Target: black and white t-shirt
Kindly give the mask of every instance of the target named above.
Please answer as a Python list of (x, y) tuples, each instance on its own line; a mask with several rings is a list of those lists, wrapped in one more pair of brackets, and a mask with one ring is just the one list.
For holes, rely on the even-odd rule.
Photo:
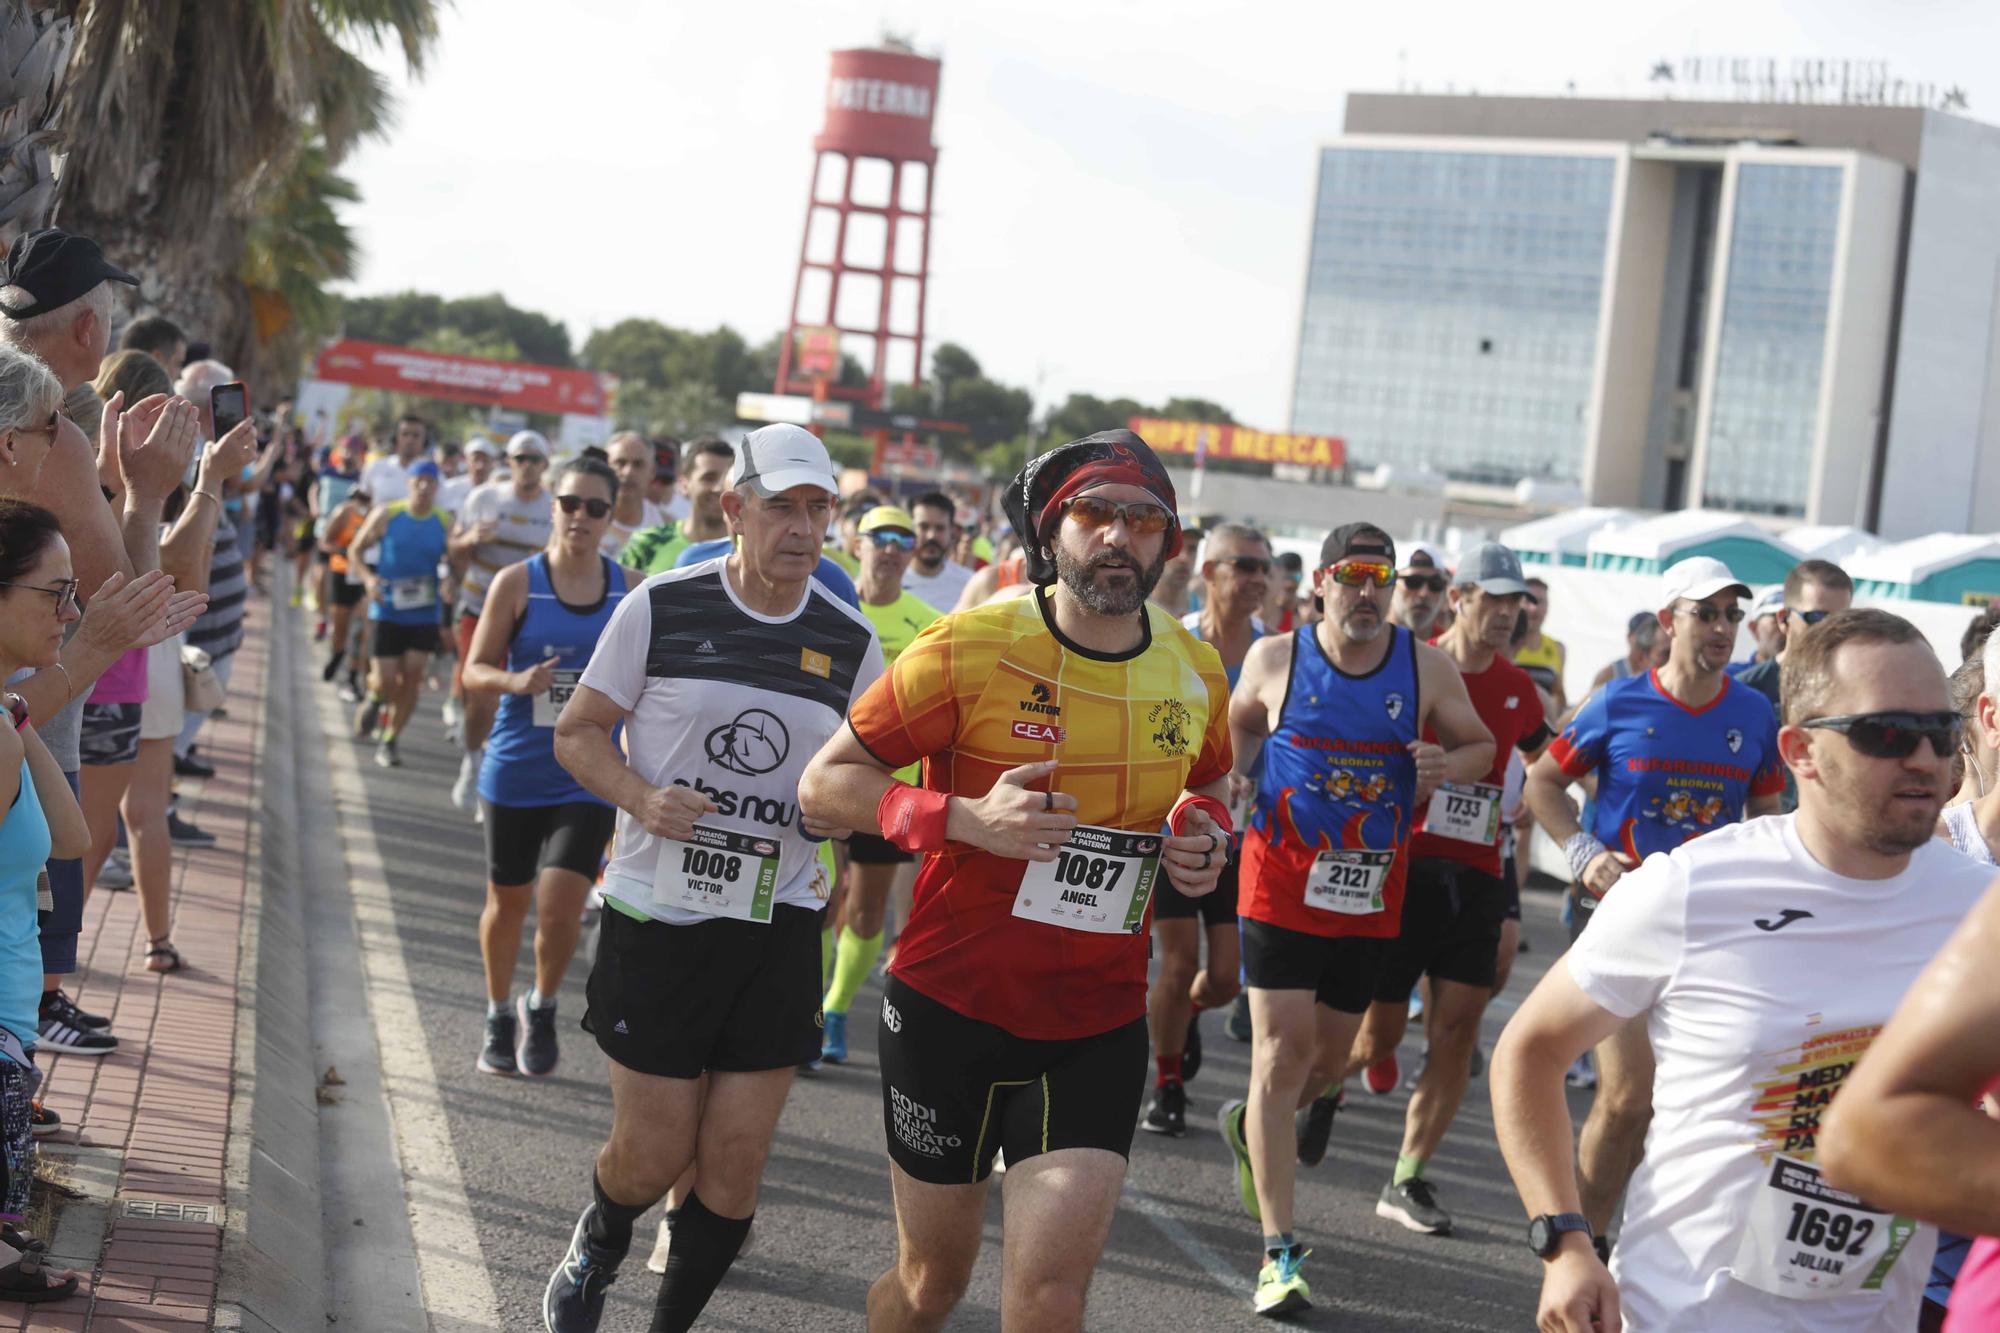
[[(726, 557), (652, 576), (625, 597), (601, 637), (580, 682), (629, 710), (625, 739), (630, 767), (655, 787), (678, 783), (704, 791), (718, 808), (698, 821), (698, 845), (664, 843), (621, 810), (604, 892), (619, 905), (662, 921), (682, 925), (716, 916), (744, 916), (741, 910), (691, 908), (687, 883), (719, 889), (752, 874), (760, 858), (775, 857), (775, 874), (767, 872), (760, 905), (820, 905), (815, 883), (819, 844), (804, 834), (796, 792), (806, 764), (840, 728), (854, 700), (883, 672), (883, 654), (869, 620), (813, 579), (796, 610), (778, 618), (746, 608), (726, 579)], [(704, 874), (714, 860), (728, 861), (729, 873)]]

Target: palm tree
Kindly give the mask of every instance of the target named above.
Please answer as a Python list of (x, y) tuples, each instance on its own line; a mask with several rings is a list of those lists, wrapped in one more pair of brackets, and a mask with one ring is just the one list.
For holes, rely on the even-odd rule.
[(237, 275), (245, 286), (253, 319), (254, 353), (231, 365), (254, 382), (274, 389), (297, 371), (320, 337), (333, 333), (340, 323), (341, 303), (325, 284), (352, 278), (359, 253), (352, 234), (339, 217), (335, 204), (356, 202), (361, 196), (351, 181), (335, 172), (324, 143), (316, 140), (306, 146), (277, 185), (259, 198), (259, 210), (250, 222)]
[(11, 243), (18, 234), (48, 217), (55, 198), (54, 150), (58, 141), (62, 90), (76, 33), (77, 0), (0, 0), (0, 98), (0, 247)]

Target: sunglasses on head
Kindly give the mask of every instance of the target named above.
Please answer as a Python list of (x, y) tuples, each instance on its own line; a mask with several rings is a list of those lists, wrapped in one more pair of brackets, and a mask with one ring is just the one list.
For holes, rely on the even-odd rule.
[(1435, 593), (1441, 593), (1447, 588), (1447, 580), (1441, 575), (1435, 574), (1427, 575), (1411, 573), (1400, 576), (1400, 581), (1405, 589), (1413, 592), (1423, 590)]
[(1732, 606), (1726, 609), (1703, 603), (1694, 603), (1681, 608), (1705, 624), (1714, 624), (1720, 617), (1732, 625), (1740, 624), (1745, 619), (1745, 611), (1739, 606)]
[(593, 519), (605, 518), (611, 511), (613, 506), (611, 501), (598, 498), (589, 498), (571, 494), (554, 497), (564, 514), (576, 514), (580, 509)]
[(891, 530), (875, 530), (866, 535), (877, 549), (907, 552), (914, 550), (916, 539), (913, 533)]
[(1107, 527), (1114, 521), (1123, 521), (1129, 532), (1141, 535), (1157, 534), (1166, 530), (1173, 520), (1173, 515), (1161, 505), (1148, 502), (1118, 504), (1095, 496), (1074, 497), (1063, 504), (1063, 512), (1074, 518), (1084, 527), (1095, 530)]
[(1797, 610), (1789, 608), (1785, 608), (1787, 618), (1796, 618), (1808, 627), (1816, 625), (1833, 613), (1825, 610)]
[(1344, 586), (1359, 587), (1370, 585), (1388, 587), (1396, 576), (1392, 565), (1383, 561), (1346, 560), (1327, 567), (1334, 581)]
[(1269, 574), (1274, 562), (1269, 558), (1250, 555), (1237, 555), (1226, 557), (1217, 557), (1212, 562), (1217, 565), (1229, 567), (1246, 574)]
[(1896, 759), (1906, 758), (1915, 752), (1920, 742), (1928, 740), (1935, 755), (1940, 758), (1948, 757), (1958, 748), (1962, 735), (1963, 719), (1955, 712), (1880, 712), (1867, 714), (1829, 716), (1812, 719), (1799, 724), (1804, 728), (1833, 730), (1844, 734), (1856, 751), (1868, 757)]

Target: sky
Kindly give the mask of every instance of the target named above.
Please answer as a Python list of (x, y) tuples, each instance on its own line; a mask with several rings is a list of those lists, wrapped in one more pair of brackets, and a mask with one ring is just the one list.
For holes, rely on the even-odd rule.
[(1160, 402), (1177, 395), (1210, 399), (1264, 430), (1286, 427), (1318, 144), (1341, 131), (1344, 98), (1352, 90), (1649, 96), (1652, 65), (1696, 55), (1886, 60), (1897, 77), (1965, 89), (1973, 117), (2000, 122), (2000, 72), (1991, 60), (2000, 21), (1989, 0), (1707, 0), (1679, 5), (1409, 3), (1393, 6), (1212, 0), (1011, 0), (1007, 5), (896, 0), (700, 5), (641, 0), (456, 0), (422, 72), (413, 78), (396, 51), (369, 51), (396, 93), (396, 127), (343, 164), (364, 197), (345, 214), (364, 251), (353, 292), (493, 293), (564, 321), (579, 348), (591, 330), (637, 315), (704, 331), (726, 322), (755, 343), (786, 325), (831, 52), (899, 33), (942, 61), (926, 340), (962, 343), (994, 378), (1026, 388), (1045, 406), (1074, 391)]

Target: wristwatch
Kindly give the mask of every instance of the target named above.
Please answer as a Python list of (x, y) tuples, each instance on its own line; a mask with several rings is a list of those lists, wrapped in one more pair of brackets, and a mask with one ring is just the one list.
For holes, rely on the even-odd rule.
[(1539, 1215), (1530, 1221), (1528, 1229), (1528, 1245), (1539, 1258), (1547, 1259), (1556, 1252), (1562, 1235), (1569, 1232), (1581, 1232), (1587, 1236), (1593, 1236), (1592, 1227), (1585, 1216), (1575, 1213)]

